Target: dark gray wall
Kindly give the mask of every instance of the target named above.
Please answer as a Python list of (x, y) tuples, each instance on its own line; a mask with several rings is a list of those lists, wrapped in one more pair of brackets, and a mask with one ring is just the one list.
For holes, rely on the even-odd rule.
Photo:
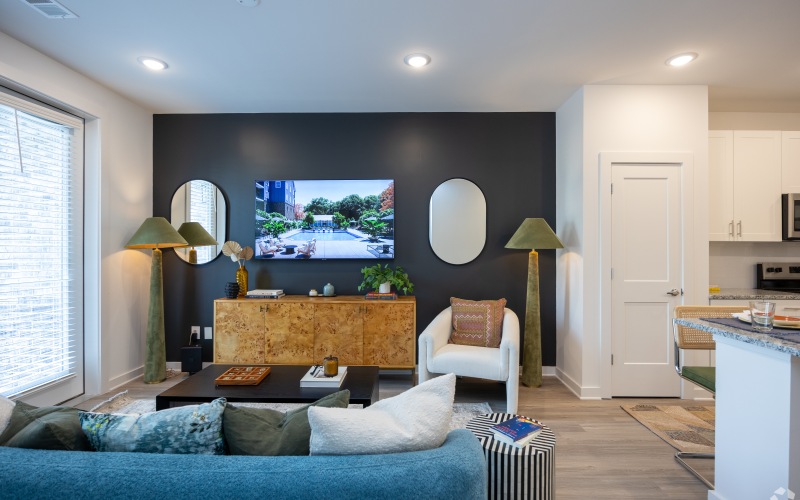
[[(227, 239), (254, 246), (254, 180), (259, 179), (330, 179), (395, 178), (396, 214), (396, 258), (393, 263), (405, 268), (416, 288), (418, 334), (454, 296), (473, 300), (504, 297), (523, 323), (528, 256), (525, 250), (508, 250), (503, 247), (525, 217), (543, 217), (555, 228), (555, 113), (393, 113), (389, 114), (267, 114), (155, 115), (154, 120), (154, 215), (170, 218), (170, 202), (175, 189), (190, 179), (204, 179), (217, 184), (225, 194), (229, 207)], [(235, 279), (236, 264), (223, 256), (206, 265), (192, 266), (182, 261), (171, 251), (164, 251), (164, 290), (167, 360), (179, 361), (179, 348), (187, 344), (191, 325), (213, 326), (213, 300), (222, 297), (225, 283)], [(428, 242), (428, 208), (430, 196), (439, 183), (454, 177), (468, 178), (481, 188), (487, 200), (487, 242), (477, 260), (455, 267), (436, 258)], [(357, 287), (361, 281), (360, 268), (375, 261), (253, 260), (247, 262), (250, 288), (284, 288), (288, 294), (304, 294), (331, 281), (338, 294), (359, 294)], [(555, 366), (555, 250), (540, 252), (543, 365)], [(211, 361), (212, 341), (204, 341), (204, 360)]]

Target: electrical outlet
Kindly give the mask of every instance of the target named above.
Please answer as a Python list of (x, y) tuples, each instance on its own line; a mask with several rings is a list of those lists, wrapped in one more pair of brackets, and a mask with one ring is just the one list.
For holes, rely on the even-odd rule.
[(191, 332), (190, 337), (194, 337), (192, 338), (197, 341), (201, 340), (200, 333), (200, 326), (192, 326), (191, 328)]
[(207, 339), (211, 339), (213, 338), (212, 327), (204, 327), (204, 332), (206, 340)]

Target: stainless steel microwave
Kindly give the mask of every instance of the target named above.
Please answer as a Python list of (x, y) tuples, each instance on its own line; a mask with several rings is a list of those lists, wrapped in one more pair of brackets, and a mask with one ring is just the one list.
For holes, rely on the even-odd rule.
[(786, 241), (793, 240), (800, 240), (800, 193), (782, 194), (782, 239)]

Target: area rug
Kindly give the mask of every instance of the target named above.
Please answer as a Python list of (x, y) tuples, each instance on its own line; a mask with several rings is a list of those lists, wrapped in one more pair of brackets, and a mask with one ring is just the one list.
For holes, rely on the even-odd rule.
[(689, 406), (640, 404), (638, 405), (621, 405), (622, 409), (647, 428), (679, 451), (686, 452), (714, 453), (714, 438), (715, 410), (714, 406)]
[[(133, 398), (128, 395), (128, 391), (124, 391), (93, 407), (90, 411), (102, 413), (142, 414), (155, 411), (155, 399), (150, 398), (142, 399)], [(476, 416), (493, 412), (488, 402), (482, 403), (454, 403), (450, 426), (450, 429), (465, 428), (468, 422)], [(299, 403), (231, 403), (240, 406), (266, 408), (284, 412), (303, 405)], [(352, 408), (361, 408), (362, 404), (348, 406)]]

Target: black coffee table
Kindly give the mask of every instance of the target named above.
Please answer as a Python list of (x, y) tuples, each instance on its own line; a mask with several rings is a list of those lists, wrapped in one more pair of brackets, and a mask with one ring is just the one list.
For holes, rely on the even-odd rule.
[(340, 387), (300, 387), (299, 381), (311, 366), (289, 365), (269, 365), (272, 372), (257, 386), (215, 386), (215, 379), (233, 365), (213, 364), (156, 396), (156, 411), (176, 406), (210, 401), (223, 396), (229, 402), (261, 402), (308, 403), (343, 389), (350, 389), (350, 404), (362, 404), (366, 407), (379, 400), (378, 390), (379, 386), (378, 376), (379, 370), (377, 366), (348, 366), (346, 376)]

